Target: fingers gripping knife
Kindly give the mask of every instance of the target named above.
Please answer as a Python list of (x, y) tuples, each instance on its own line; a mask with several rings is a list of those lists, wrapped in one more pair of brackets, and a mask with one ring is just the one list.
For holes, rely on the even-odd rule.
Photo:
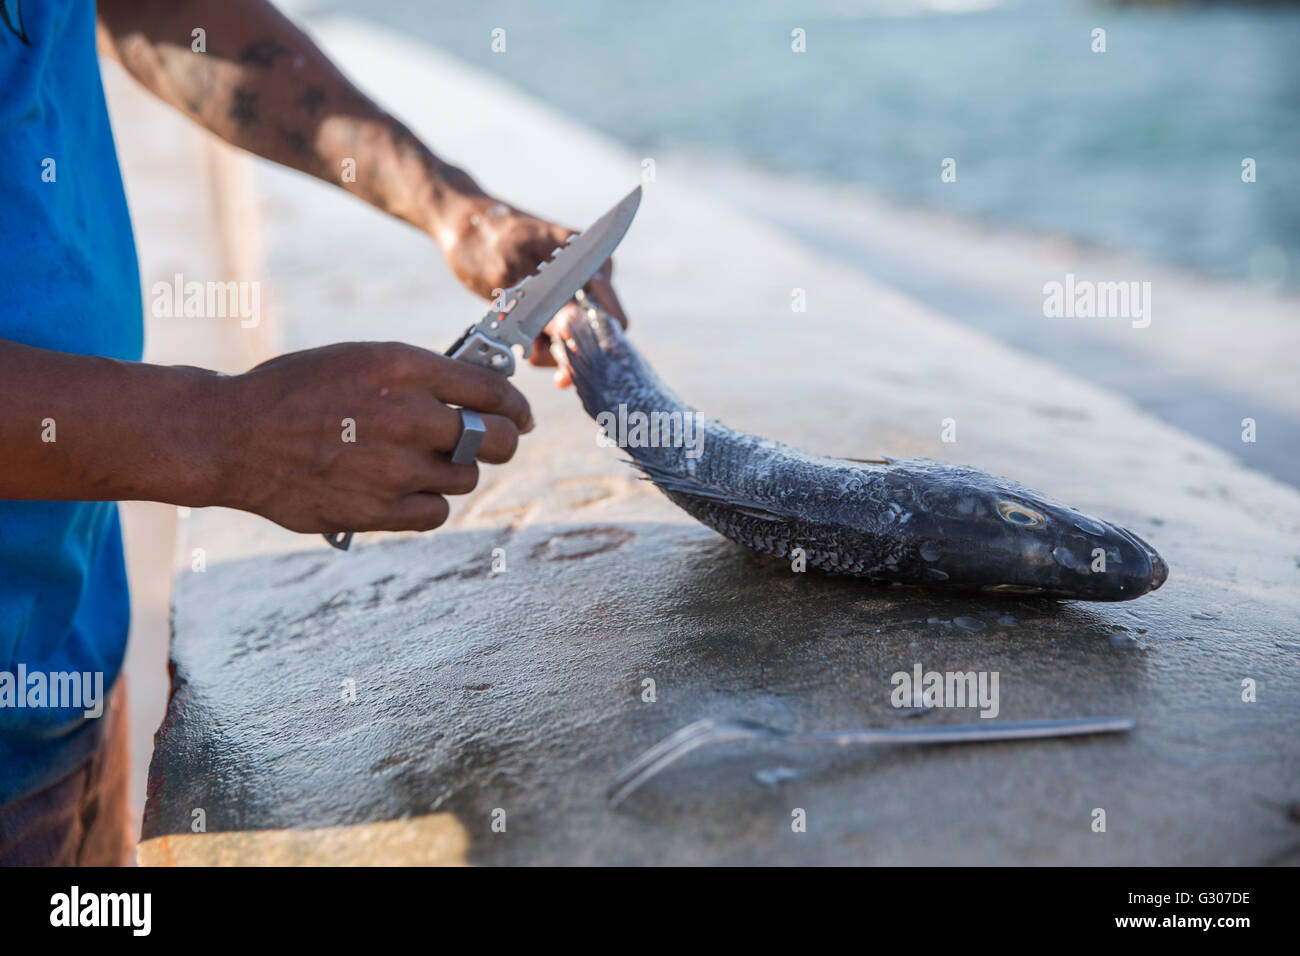
[[(466, 330), (445, 354), (454, 359), (490, 369), (509, 377), (516, 370), (516, 346), (524, 359), (529, 356), (532, 344), (553, 316), (578, 293), (609, 258), (625, 234), (639, 206), (641, 191), (639, 186), (584, 231), (573, 236), (546, 261), (540, 264), (537, 272), (502, 292), (486, 316)], [(473, 463), (486, 431), (482, 419), (471, 410), (461, 408), (462, 434), (450, 460), (458, 464)], [(354, 532), (334, 532), (323, 535), (331, 545), (341, 550), (348, 550)]]

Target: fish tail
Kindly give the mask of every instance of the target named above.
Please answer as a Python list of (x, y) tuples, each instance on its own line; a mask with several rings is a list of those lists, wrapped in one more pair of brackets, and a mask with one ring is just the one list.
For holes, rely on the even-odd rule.
[(608, 411), (609, 376), (611, 360), (605, 349), (612, 344), (610, 325), (616, 324), (602, 309), (582, 308), (579, 315), (561, 323), (558, 336), (552, 341), (552, 353), (561, 367), (568, 371), (576, 391), (588, 415), (594, 418), (603, 411)]
[[(577, 317), (569, 313), (558, 325), (558, 334), (552, 344), (552, 351), (560, 365), (569, 371), (575, 389), (588, 416), (600, 423), (602, 417), (640, 414), (652, 419), (667, 413), (698, 421), (698, 415), (666, 387), (625, 336), (620, 323), (585, 296)], [(620, 441), (620, 446), (638, 466), (651, 466), (659, 471), (689, 472), (683, 448), (656, 443), (646, 446)]]

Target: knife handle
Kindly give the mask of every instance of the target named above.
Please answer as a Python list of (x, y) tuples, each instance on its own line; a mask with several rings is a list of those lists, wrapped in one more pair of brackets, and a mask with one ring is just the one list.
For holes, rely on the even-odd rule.
[(491, 338), (475, 328), (471, 328), (446, 352), (447, 356), (456, 360), (490, 369), (508, 377), (515, 373), (515, 356), (513, 350), (509, 345)]
[(339, 550), (347, 551), (353, 538), (354, 532), (349, 531), (345, 532), (339, 532), (323, 533), (322, 535), (327, 542), (333, 547)]

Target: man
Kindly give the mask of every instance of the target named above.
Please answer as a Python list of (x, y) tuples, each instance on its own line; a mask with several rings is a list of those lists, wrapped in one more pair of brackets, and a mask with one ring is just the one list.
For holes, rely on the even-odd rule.
[[(142, 364), (142, 300), (133, 240), (95, 55), (96, 40), (156, 95), (233, 144), (337, 185), (432, 236), (458, 279), (485, 298), (523, 277), (568, 236), (569, 230), (513, 209), (484, 193), (466, 173), (439, 159), (402, 125), (359, 92), (304, 35), (264, 0), (101, 0), (97, 8), (85, 0), (0, 0), (0, 151), (7, 175), (0, 201), (0, 585), (0, 863), (114, 864), (131, 858), (121, 668), (128, 628), (128, 596), (115, 500), (242, 508), (300, 532), (433, 529), (449, 515), (446, 495), (468, 493), (477, 483), (477, 466), (450, 463), (461, 427), (456, 405), (478, 411), (488, 428), (478, 458), (505, 463), (533, 422), (525, 397), (496, 374), (400, 343), (351, 343), (280, 356), (240, 376)], [(622, 317), (606, 266), (589, 287), (605, 308)], [(366, 441), (346, 445), (340, 438), (342, 419), (353, 418)], [(535, 364), (552, 364), (544, 341), (534, 352)], [(67, 675), (86, 678), (74, 693)]]

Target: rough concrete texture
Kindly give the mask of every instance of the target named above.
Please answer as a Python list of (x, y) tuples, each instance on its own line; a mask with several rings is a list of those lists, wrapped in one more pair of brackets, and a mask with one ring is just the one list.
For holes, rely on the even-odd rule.
[[(662, 166), (619, 257), (619, 283), (640, 349), (688, 402), (732, 425), (832, 455), (931, 455), (1002, 473), (1132, 529), (1159, 549), (1173, 569), (1164, 589), (1130, 604), (1097, 605), (963, 598), (792, 573), (787, 565), (752, 555), (692, 521), (597, 443), (575, 397), (521, 371), (539, 423), (509, 467), (484, 469), (479, 491), (456, 504), (448, 527), (429, 535), (364, 535), (348, 555), (233, 512), (195, 512), (184, 531), (190, 548), (204, 547), (208, 569), (177, 579), (174, 630), (175, 691), (152, 764), (145, 837), (189, 833), (195, 807), (215, 832), (336, 827), (452, 813), (466, 832), (469, 863), (1263, 863), (1300, 861), (1296, 592), (1300, 577), (1300, 495), (1135, 410), (1129, 402), (945, 320), (693, 192)], [(499, 194), (582, 223), (634, 182), (640, 162), (502, 87), (374, 30), (336, 22), (319, 34), (347, 71)], [(428, 241), (300, 178), (265, 172), (268, 265), (292, 348), (343, 338), (390, 336), (443, 346), (482, 308), (454, 287)], [(999, 671), (1002, 720), (1097, 715), (1134, 716), (1139, 726), (1128, 737), (834, 753), (735, 744), (694, 753), (610, 811), (603, 792), (616, 770), (661, 738), (699, 717), (743, 717), (803, 730), (972, 722), (976, 712), (938, 709), (912, 719), (890, 706), (891, 673), (924, 669)], [(957, 419), (958, 443), (940, 442), (941, 419)], [(808, 313), (790, 313), (794, 287), (807, 289)], [(794, 809), (807, 811), (807, 833), (791, 832)], [(1257, 682), (1258, 702), (1242, 702), (1243, 679)], [(503, 548), (508, 569), (491, 573), (493, 548)], [(1106, 832), (1093, 832), (1094, 808), (1106, 810)], [(504, 127), (528, 149), (501, 148)], [(656, 703), (641, 699), (646, 678), (655, 681)], [(256, 840), (238, 857), (258, 860)]]
[(411, 819), (392, 820), (342, 827), (175, 834), (150, 840), (140, 847), (140, 863), (145, 866), (225, 866), (229, 865), (292, 866), (314, 865), (323, 866), (372, 865), (395, 866), (465, 866), (465, 853), (469, 843), (463, 828), (453, 815), (442, 813)]

